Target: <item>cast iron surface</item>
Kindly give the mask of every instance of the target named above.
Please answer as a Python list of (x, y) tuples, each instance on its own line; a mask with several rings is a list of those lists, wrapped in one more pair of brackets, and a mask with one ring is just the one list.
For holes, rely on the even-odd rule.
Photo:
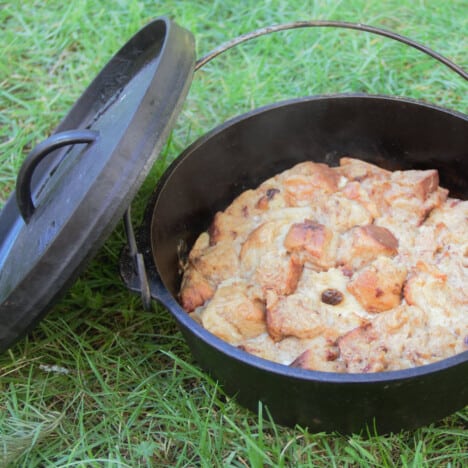
[(442, 185), (450, 189), (452, 196), (468, 198), (468, 119), (465, 115), (405, 99), (363, 95), (340, 95), (307, 98), (275, 104), (249, 113), (220, 126), (187, 148), (164, 174), (149, 205), (139, 241), (147, 265), (152, 296), (164, 304), (175, 317), (197, 361), (220, 381), (229, 394), (237, 395), (238, 401), (255, 411), (259, 400), (264, 402), (277, 422), (289, 425), (300, 424), (316, 431), (359, 432), (369, 425), (382, 433), (420, 426), (439, 419), (465, 406), (468, 402), (468, 351), (438, 363), (400, 371), (371, 374), (337, 374), (294, 369), (257, 358), (233, 347), (213, 336), (188, 317), (176, 300), (180, 282), (179, 259), (190, 247), (200, 232), (206, 229), (216, 211), (223, 209), (242, 191), (256, 186), (263, 180), (301, 161), (310, 160), (336, 165), (342, 156), (351, 156), (375, 163), (390, 170), (415, 168), (420, 169), (435, 168), (439, 170)]
[[(114, 228), (123, 215), (151, 167), (166, 139), (184, 100), (191, 80), (195, 61), (193, 35), (166, 19), (161, 18), (145, 26), (113, 57), (87, 89), (58, 127), (53, 136), (35, 149), (26, 161), (18, 182), (18, 197), (22, 215), (16, 202), (16, 193), (13, 193), (0, 214), (0, 352), (6, 349), (27, 332), (49, 309), (58, 296), (67, 289)], [(62, 144), (81, 142), (81, 132), (85, 133), (87, 146), (80, 144), (61, 148)]]

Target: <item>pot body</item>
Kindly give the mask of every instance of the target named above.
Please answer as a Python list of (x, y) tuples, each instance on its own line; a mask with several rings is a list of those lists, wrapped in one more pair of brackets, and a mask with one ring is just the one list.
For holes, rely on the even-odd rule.
[(295, 164), (307, 160), (337, 165), (341, 156), (350, 156), (368, 161), (388, 169), (438, 169), (442, 186), (449, 188), (452, 196), (466, 199), (468, 195), (468, 118), (464, 115), (406, 99), (361, 95), (340, 95), (307, 98), (280, 103), (256, 110), (227, 122), (192, 144), (165, 172), (148, 206), (140, 240), (148, 270), (151, 294), (168, 308), (176, 319), (197, 361), (221, 383), (228, 394), (235, 395), (240, 403), (254, 410), (263, 401), (276, 422), (288, 425), (300, 424), (312, 431), (360, 432), (368, 427), (381, 433), (417, 427), (439, 419), (465, 406), (468, 402), (468, 351), (438, 363), (400, 371), (371, 374), (338, 374), (294, 369), (254, 357), (223, 342), (194, 322), (176, 302), (180, 284), (179, 259), (188, 251), (198, 235), (208, 227), (216, 211), (224, 209), (238, 194)]

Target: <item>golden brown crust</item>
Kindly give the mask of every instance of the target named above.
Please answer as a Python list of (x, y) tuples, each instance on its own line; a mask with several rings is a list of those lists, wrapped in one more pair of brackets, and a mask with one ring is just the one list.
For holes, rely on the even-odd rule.
[(293, 336), (297, 338), (314, 338), (325, 331), (324, 323), (321, 319), (319, 310), (313, 307), (313, 304), (309, 304), (300, 297), (291, 296), (286, 296), (279, 300), (275, 306), (267, 308), (266, 315), (266, 320), (268, 332), (271, 338), (275, 341), (279, 341), (286, 337)]
[(214, 334), (251, 354), (294, 367), (334, 372), (373, 372), (400, 369), (429, 363), (468, 349), (468, 202), (449, 198), (446, 190), (439, 187), (438, 172), (433, 170), (388, 171), (366, 162), (347, 157), (335, 168), (309, 161), (297, 165), (240, 194), (225, 211), (216, 213), (210, 228), (197, 239), (185, 265), (180, 294), (181, 304), (193, 318)]
[(237, 344), (244, 339), (253, 338), (261, 334), (265, 331), (265, 322), (263, 306), (259, 301), (248, 299), (246, 284), (239, 282), (219, 287), (214, 295), (212, 299), (200, 314), (202, 324), (208, 330), (220, 338), (232, 344)]
[(397, 254), (398, 241), (391, 231), (386, 228), (373, 225), (367, 225), (363, 226), (357, 226), (344, 233), (339, 248), (337, 258), (338, 264), (343, 265), (353, 270), (361, 268), (381, 255), (393, 257)]
[(180, 296), (182, 306), (186, 311), (190, 312), (194, 311), (197, 307), (201, 306), (214, 295), (215, 289), (196, 269), (190, 269), (184, 276)]
[(285, 237), (284, 245), (288, 252), (295, 253), (297, 257), (302, 259), (303, 262), (307, 261), (319, 269), (327, 269), (334, 266), (336, 253), (336, 243), (333, 231), (325, 226), (316, 222), (309, 220), (305, 220), (304, 222), (292, 224)]
[(356, 273), (351, 279), (347, 286), (348, 291), (350, 291), (363, 307), (366, 311), (375, 313), (389, 310), (398, 306), (401, 302), (402, 290), (406, 278), (407, 272), (405, 266), (399, 266), (386, 257), (379, 257), (378, 259)]
[(338, 360), (339, 354), (339, 350), (337, 346), (328, 342), (323, 343), (319, 343), (319, 346), (310, 347), (297, 357), (289, 366), (299, 368), (310, 370), (315, 370), (329, 372), (336, 372), (340, 373), (345, 372), (346, 368), (343, 362)]
[(298, 206), (306, 202), (310, 202), (317, 194), (324, 193), (333, 193), (337, 190), (340, 177), (338, 173), (326, 165), (321, 163), (314, 163), (310, 161), (296, 165), (294, 169), (290, 171), (284, 179), (283, 183), (285, 188), (286, 198), (290, 206)]
[(302, 272), (303, 266), (302, 262), (294, 256), (282, 255), (280, 256), (268, 251), (260, 260), (253, 277), (254, 282), (261, 287), (263, 291), (273, 290), (280, 295), (288, 295), (295, 291)]

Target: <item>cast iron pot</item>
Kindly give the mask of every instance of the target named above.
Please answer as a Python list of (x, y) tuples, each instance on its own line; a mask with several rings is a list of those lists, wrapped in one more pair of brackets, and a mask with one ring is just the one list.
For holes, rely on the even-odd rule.
[[(143, 255), (147, 275), (146, 288), (149, 295), (164, 305), (174, 316), (196, 360), (220, 382), (227, 394), (236, 396), (241, 404), (256, 412), (260, 400), (278, 423), (291, 426), (298, 424), (314, 431), (361, 432), (367, 428), (378, 433), (387, 433), (416, 427), (435, 421), (464, 407), (468, 402), (468, 351), (436, 363), (406, 370), (367, 374), (342, 374), (303, 370), (278, 364), (253, 356), (217, 338), (191, 319), (177, 302), (181, 278), (179, 264), (199, 234), (207, 228), (216, 212), (223, 209), (244, 190), (255, 187), (264, 180), (302, 161), (309, 160), (337, 165), (341, 156), (351, 156), (373, 163), (390, 170), (435, 168), (439, 170), (441, 185), (450, 189), (451, 196), (468, 199), (468, 116), (459, 113), (407, 99), (359, 94), (310, 97), (273, 104), (238, 117), (214, 129), (187, 148), (166, 171), (149, 203), (143, 224), (138, 234), (137, 247)], [(130, 258), (127, 254), (122, 257), (121, 272), (129, 288), (141, 292), (143, 282), (132, 273)]]
[(192, 320), (179, 304), (177, 299), (180, 282), (179, 261), (185, 246), (191, 246), (200, 232), (207, 228), (217, 210), (223, 209), (243, 190), (254, 187), (267, 178), (301, 161), (310, 160), (336, 165), (341, 156), (349, 155), (391, 169), (439, 169), (442, 185), (449, 188), (453, 195), (467, 199), (468, 141), (468, 118), (460, 114), (410, 100), (368, 95), (341, 95), (324, 97), (310, 97), (271, 105), (239, 117), (215, 129), (191, 145), (165, 172), (149, 205), (139, 238), (139, 246), (145, 258), (151, 296), (162, 303), (174, 316), (198, 363), (220, 381), (228, 394), (237, 396), (238, 402), (256, 411), (260, 400), (267, 406), (275, 421), (287, 425), (299, 424), (315, 431), (357, 432), (368, 426), (382, 433), (420, 426), (439, 419), (464, 407), (468, 401), (468, 351), (437, 363), (406, 370), (367, 374), (343, 374), (311, 371), (288, 367), (258, 358), (234, 347), (219, 339)]

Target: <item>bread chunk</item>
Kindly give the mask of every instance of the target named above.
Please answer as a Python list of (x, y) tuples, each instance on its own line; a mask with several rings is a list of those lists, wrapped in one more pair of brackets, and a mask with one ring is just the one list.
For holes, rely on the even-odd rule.
[(429, 195), (438, 189), (439, 185), (439, 178), (437, 170), (426, 170), (422, 171), (416, 170), (408, 170), (406, 171), (396, 171), (391, 174), (391, 179), (397, 182), (398, 185), (407, 187), (415, 197), (422, 201), (427, 199)]
[(363, 307), (366, 311), (376, 313), (385, 311), (396, 307), (400, 304), (402, 297), (402, 289), (407, 273), (405, 266), (399, 266), (387, 257), (378, 257), (375, 261), (357, 272), (351, 279), (347, 286), (348, 291), (350, 291)]
[(338, 169), (339, 173), (345, 175), (350, 180), (361, 182), (365, 179), (373, 179), (384, 180), (390, 178), (391, 172), (365, 161), (349, 157), (344, 157), (340, 159), (340, 166)]
[(209, 238), (209, 242), (211, 246), (215, 245), (222, 242), (239, 243), (246, 239), (245, 238), (255, 226), (253, 219), (227, 213), (223, 212), (217, 212), (212, 223), (208, 230)]
[(245, 284), (241, 282), (237, 282), (219, 287), (210, 302), (200, 315), (203, 326), (208, 330), (220, 338), (232, 344), (238, 344), (244, 339), (252, 338), (262, 334), (265, 330), (265, 323), (263, 306), (260, 302), (251, 300), (247, 295), (247, 289)]
[(379, 256), (385, 256), (394, 257), (398, 252), (398, 241), (391, 231), (386, 228), (371, 224), (364, 226), (357, 226), (344, 233), (339, 248), (337, 258), (339, 264), (344, 265), (354, 270), (361, 268), (375, 259)]
[(232, 242), (224, 241), (225, 242), (220, 242), (213, 246), (210, 246), (204, 250), (202, 255), (189, 257), (189, 261), (198, 272), (213, 284), (218, 284), (222, 281), (231, 278), (236, 275), (239, 267), (239, 257), (234, 245)]
[(278, 255), (270, 251), (261, 257), (254, 274), (253, 278), (254, 282), (260, 286), (263, 291), (269, 290), (273, 290), (282, 295), (292, 294), (295, 290), (302, 272), (303, 264), (297, 257), (284, 254)]
[(441, 205), (447, 198), (448, 190), (438, 188), (439, 179), (437, 171), (433, 170), (421, 171), (410, 170), (406, 171), (395, 171), (391, 176), (391, 184), (384, 194), (384, 199), (388, 206), (388, 210), (393, 216), (411, 224), (420, 225), (433, 209)]
[[(303, 268), (303, 264), (298, 257), (289, 255), (283, 245), (286, 231), (289, 227), (289, 223), (284, 220), (277, 220), (263, 223), (254, 230), (250, 234), (242, 246), (239, 255), (241, 264), (241, 268), (245, 276), (251, 278), (253, 283), (263, 291), (270, 289), (276, 290), (278, 294), (291, 294), (295, 289)], [(264, 291), (260, 296), (264, 297)]]
[(283, 182), (286, 194), (286, 199), (290, 206), (299, 206), (304, 203), (310, 203), (318, 194), (325, 193), (330, 194), (337, 191), (340, 178), (338, 173), (326, 165), (321, 163), (314, 163), (309, 161), (298, 165), (292, 170), (285, 173)]
[(340, 192), (331, 195), (318, 197), (314, 200), (313, 207), (313, 218), (319, 222), (329, 227), (337, 232), (342, 233), (356, 226), (363, 225), (370, 225), (373, 221), (373, 217), (366, 207), (354, 200), (350, 200)]
[(381, 213), (378, 207), (378, 203), (372, 199), (367, 191), (365, 190), (360, 182), (353, 180), (346, 183), (342, 190), (342, 194), (347, 198), (356, 202), (366, 210), (372, 218), (366, 221), (353, 224), (367, 224), (371, 223), (374, 219), (379, 217)]
[(334, 266), (337, 246), (337, 239), (332, 230), (323, 225), (310, 220), (305, 220), (304, 222), (292, 224), (285, 238), (284, 243), (285, 248), (290, 252), (297, 254), (297, 257), (301, 258), (304, 264), (307, 261), (318, 269), (327, 269)]
[(196, 269), (190, 269), (184, 276), (181, 289), (180, 298), (182, 306), (186, 311), (190, 312), (194, 311), (197, 307), (201, 306), (214, 295), (215, 289)]
[[(408, 304), (417, 306), (427, 311), (431, 318), (441, 324), (447, 324), (466, 321), (466, 316), (468, 313), (468, 292), (466, 288), (468, 275), (464, 274), (460, 281), (457, 275), (450, 275), (443, 272), (435, 266), (419, 261), (417, 263), (404, 287), (404, 296)], [(455, 270), (457, 265), (452, 264)]]
[(335, 372), (342, 373), (346, 370), (344, 363), (338, 359), (339, 355), (339, 350), (335, 342), (320, 336), (313, 340), (309, 340), (306, 350), (301, 353), (290, 365), (292, 367), (329, 372)]

